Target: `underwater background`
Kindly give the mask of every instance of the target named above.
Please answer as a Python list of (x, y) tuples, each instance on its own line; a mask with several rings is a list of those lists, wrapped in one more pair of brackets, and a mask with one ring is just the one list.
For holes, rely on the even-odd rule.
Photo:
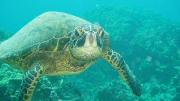
[[(39, 82), (36, 89), (32, 100), (35, 101), (105, 101), (180, 101), (180, 5), (180, 1), (178, 0), (124, 0), (46, 0), (13, 0), (9, 1), (5, 0), (0, 0), (0, 42), (4, 41), (14, 34), (27, 23), (37, 16), (47, 11), (56, 11), (69, 13), (80, 17), (102, 26), (110, 34), (111, 48), (122, 54), (130, 68), (136, 76), (137, 79), (141, 82), (143, 89), (142, 96), (138, 97), (135, 97), (122, 81), (116, 71), (112, 69), (111, 65), (110, 65), (103, 60), (99, 60), (86, 71), (78, 75), (65, 76), (61, 77), (42, 77)], [(7, 64), (1, 63), (0, 70), (0, 101), (16, 101), (15, 94), (20, 90), (20, 86), (23, 74), (19, 71), (11, 67)]]

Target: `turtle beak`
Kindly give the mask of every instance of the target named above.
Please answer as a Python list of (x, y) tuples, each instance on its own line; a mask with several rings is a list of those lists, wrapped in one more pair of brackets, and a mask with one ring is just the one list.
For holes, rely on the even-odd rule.
[(87, 33), (86, 38), (85, 46), (93, 46), (93, 47), (97, 46), (96, 37), (95, 33)]
[(93, 43), (95, 36), (92, 34), (90, 34), (87, 36), (90, 44), (94, 44)]

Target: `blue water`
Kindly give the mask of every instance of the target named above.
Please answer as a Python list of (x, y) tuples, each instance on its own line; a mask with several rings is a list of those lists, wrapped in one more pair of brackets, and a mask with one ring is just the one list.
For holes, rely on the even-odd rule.
[(21, 0), (13, 0), (9, 1), (5, 0), (1, 0), (0, 7), (1, 16), (0, 23), (3, 26), (14, 31), (16, 31), (29, 21), (38, 15), (44, 12), (49, 11), (59, 11), (66, 12), (80, 16), (85, 12), (89, 11), (97, 7), (105, 5), (117, 6), (118, 7), (120, 6), (133, 8), (150, 10), (154, 12), (158, 13), (166, 17), (175, 21), (180, 21), (180, 1), (178, 0), (152, 0), (148, 1), (140, 0), (95, 0), (88, 1), (76, 0), (75, 1), (69, 0), (52, 0), (54, 1), (48, 0), (40, 0), (36, 1), (32, 0), (25, 0), (27, 1)]
[[(97, 23), (103, 27), (110, 35), (110, 47), (121, 54), (124, 58), (137, 79), (142, 85), (142, 95), (138, 97), (133, 95), (130, 90), (112, 67), (111, 65), (107, 63), (102, 59), (99, 60), (86, 71), (78, 75), (67, 76), (59, 77), (60, 76), (52, 77), (42, 77), (33, 96), (32, 101), (57, 101), (58, 99), (64, 101), (180, 101), (180, 0), (104, 0), (32, 0), (13, 0), (9, 1), (5, 0), (0, 0), (0, 43), (7, 39), (20, 29), (26, 24), (37, 16), (45, 12), (52, 11), (65, 12), (88, 20), (93, 23)], [(0, 70), (0, 101), (14, 101), (14, 93), (20, 89), (20, 84), (23, 74), (17, 70), (7, 65), (0, 62), (1, 65)]]

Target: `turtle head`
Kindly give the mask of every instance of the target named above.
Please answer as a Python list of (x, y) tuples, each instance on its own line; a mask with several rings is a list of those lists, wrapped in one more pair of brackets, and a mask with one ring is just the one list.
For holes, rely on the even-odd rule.
[(97, 58), (101, 55), (103, 46), (103, 39), (104, 31), (100, 26), (96, 25), (84, 25), (76, 27), (74, 31), (73, 32), (71, 39), (71, 46), (70, 51), (73, 57), (78, 58), (76, 59), (87, 60), (93, 60)]

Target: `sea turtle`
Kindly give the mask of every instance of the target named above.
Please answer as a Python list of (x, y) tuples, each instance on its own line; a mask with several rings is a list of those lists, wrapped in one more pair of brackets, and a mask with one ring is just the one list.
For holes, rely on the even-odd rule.
[(140, 96), (141, 94), (141, 87), (130, 70), (128, 66), (121, 55), (113, 50), (109, 46), (109, 40), (108, 33), (99, 25), (90, 23), (90, 22), (83, 19), (67, 13), (50, 11), (51, 12), (46, 12), (37, 17), (25, 26), (9, 39), (5, 41), (0, 44), (0, 60), (11, 65), (11, 66), (21, 70), (25, 72), (22, 82), (22, 87), (19, 98), (20, 101), (30, 101), (32, 97), (34, 90), (41, 75), (46, 75), (50, 76), (57, 75), (61, 76), (64, 75), (76, 74), (80, 73), (84, 71), (99, 58), (103, 58), (104, 59), (111, 64), (114, 69), (119, 73), (122, 78), (132, 90), (135, 95)]

